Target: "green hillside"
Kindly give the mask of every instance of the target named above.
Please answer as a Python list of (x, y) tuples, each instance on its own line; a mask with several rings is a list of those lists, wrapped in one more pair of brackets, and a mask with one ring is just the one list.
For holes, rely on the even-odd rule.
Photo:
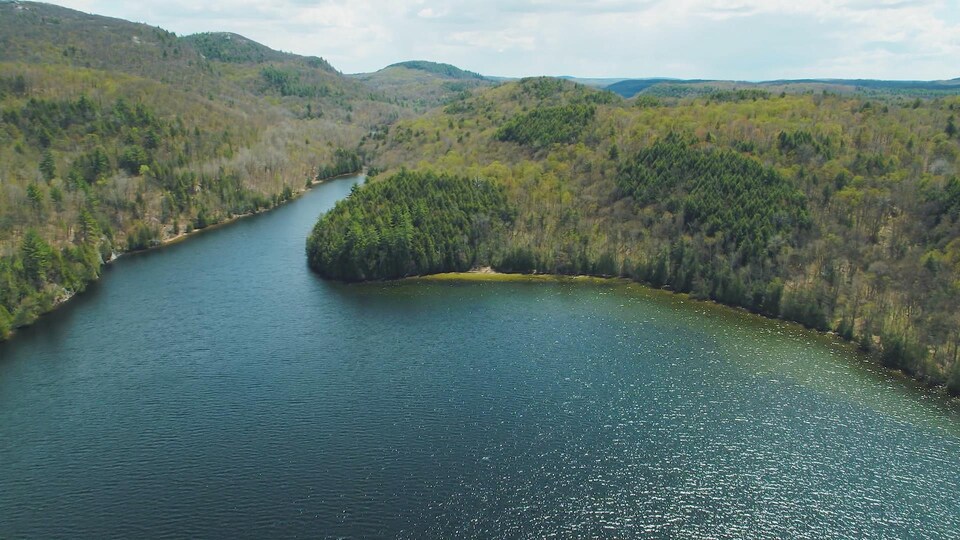
[(496, 182), (503, 186), (517, 215), (481, 263), (506, 271), (621, 276), (835, 332), (877, 355), (884, 363), (933, 384), (945, 384), (960, 393), (960, 317), (955, 307), (960, 304), (960, 141), (958, 97), (919, 99), (900, 95), (777, 94), (742, 90), (698, 97), (627, 100), (556, 79), (528, 79), (484, 91), (392, 127), (385, 139), (364, 143), (378, 167), (389, 170), (404, 166)]
[(408, 61), (393, 64), (387, 67), (399, 67), (426, 72), (446, 79), (484, 80), (486, 78), (477, 73), (464, 70), (449, 64), (418, 60)]
[(466, 71), (451, 65), (422, 61), (409, 61), (391, 65), (374, 73), (357, 74), (351, 76), (375, 91), (391, 97), (397, 104), (420, 113), (425, 112), (429, 109), (447, 102), (466, 92), (496, 85), (497, 83), (473, 72)]
[(99, 273), (102, 262), (120, 252), (154, 246), (185, 233), (247, 213), (259, 211), (289, 199), (318, 176), (360, 167), (364, 158), (355, 152), (361, 138), (409, 112), (357, 81), (342, 76), (322, 59), (281, 53), (232, 34), (204, 34), (182, 38), (161, 29), (38, 3), (0, 3), (0, 324), (0, 338), (80, 290)]

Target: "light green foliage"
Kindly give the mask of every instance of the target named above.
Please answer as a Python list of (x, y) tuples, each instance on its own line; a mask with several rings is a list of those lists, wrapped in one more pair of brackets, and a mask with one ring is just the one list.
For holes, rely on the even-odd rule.
[(78, 290), (98, 274), (102, 259), (119, 250), (149, 248), (184, 231), (203, 227), (289, 200), (324, 166), (358, 168), (364, 156), (354, 150), (363, 135), (401, 116), (405, 112), (359, 82), (343, 77), (323, 60), (273, 51), (239, 36), (221, 34), (182, 38), (160, 29), (37, 3), (0, 3), (0, 97), (0, 303), (10, 318), (5, 327), (19, 327)]
[[(960, 246), (960, 144), (943, 129), (960, 104), (955, 97), (924, 99), (872, 91), (869, 99), (857, 95), (721, 92), (716, 88), (692, 98), (642, 98), (642, 105), (603, 98), (563, 80), (529, 79), (470, 95), (419, 119), (402, 121), (370, 148), (377, 168), (418, 167), (498, 179), (518, 211), (511, 229), (497, 242), (501, 247), (492, 266), (507, 271), (618, 275), (839, 333), (892, 365), (930, 383), (943, 384), (956, 378), (960, 340)], [(552, 129), (532, 129), (570, 106), (587, 105), (595, 109), (589, 122), (574, 122), (577, 136), (531, 150), (540, 133), (550, 138)], [(500, 137), (508, 132), (535, 134), (521, 138), (530, 145), (502, 144)]]

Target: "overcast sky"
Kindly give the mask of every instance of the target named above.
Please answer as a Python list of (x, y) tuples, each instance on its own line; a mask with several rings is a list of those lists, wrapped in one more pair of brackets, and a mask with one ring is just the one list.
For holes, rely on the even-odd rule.
[(960, 77), (960, 0), (445, 0), (138, 0), (55, 0), (60, 6), (157, 25), (182, 35), (204, 31), (232, 31), (277, 49), (325, 58), (344, 73), (374, 71), (397, 61), (421, 59), (450, 63), (480, 73), (499, 76), (568, 75), (583, 77), (647, 77), (714, 78), (752, 80), (812, 77), (915, 79), (946, 79)]

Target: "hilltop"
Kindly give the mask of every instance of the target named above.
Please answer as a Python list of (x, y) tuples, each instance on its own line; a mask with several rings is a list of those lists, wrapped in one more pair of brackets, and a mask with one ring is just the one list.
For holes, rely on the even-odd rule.
[(386, 68), (393, 68), (398, 67), (421, 71), (435, 75), (445, 79), (485, 80), (485, 77), (477, 73), (464, 70), (450, 64), (433, 62), (421, 60), (408, 61), (392, 64)]
[(464, 92), (486, 87), (495, 86), (497, 82), (474, 72), (466, 71), (452, 65), (425, 61), (410, 61), (393, 64), (373, 73), (356, 74), (351, 76), (376, 91), (392, 97), (398, 104), (414, 108), (419, 112), (424, 112), (428, 109), (444, 103)]
[(180, 38), (181, 42), (189, 43), (205, 59), (227, 63), (250, 64), (262, 64), (272, 62), (297, 61), (303, 61), (312, 67), (319, 68), (332, 73), (337, 72), (326, 60), (316, 57), (305, 57), (275, 50), (237, 34), (228, 32), (205, 32), (190, 35)]

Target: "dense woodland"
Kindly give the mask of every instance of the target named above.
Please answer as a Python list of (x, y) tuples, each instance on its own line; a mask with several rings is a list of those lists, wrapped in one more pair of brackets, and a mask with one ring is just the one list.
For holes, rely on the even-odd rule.
[[(960, 98), (952, 96), (921, 97), (896, 93), (881, 96), (841, 95), (824, 92), (771, 93), (752, 89), (713, 92), (688, 98), (642, 95), (628, 101), (557, 79), (530, 79), (473, 94), (419, 118), (401, 121), (381, 140), (365, 142), (379, 168), (408, 166), (500, 182), (518, 215), (485, 262), (505, 271), (622, 276), (840, 334), (878, 357), (886, 365), (960, 394), (960, 313), (960, 202), (958, 117)], [(550, 139), (558, 115), (570, 121), (562, 137)]]
[(514, 215), (501, 185), (488, 180), (401, 171), (387, 180), (356, 190), (319, 220), (307, 242), (308, 259), (312, 268), (325, 277), (349, 281), (396, 278), (448, 271), (465, 271), (489, 261), (494, 247), (491, 242), (502, 238), (508, 230)]

